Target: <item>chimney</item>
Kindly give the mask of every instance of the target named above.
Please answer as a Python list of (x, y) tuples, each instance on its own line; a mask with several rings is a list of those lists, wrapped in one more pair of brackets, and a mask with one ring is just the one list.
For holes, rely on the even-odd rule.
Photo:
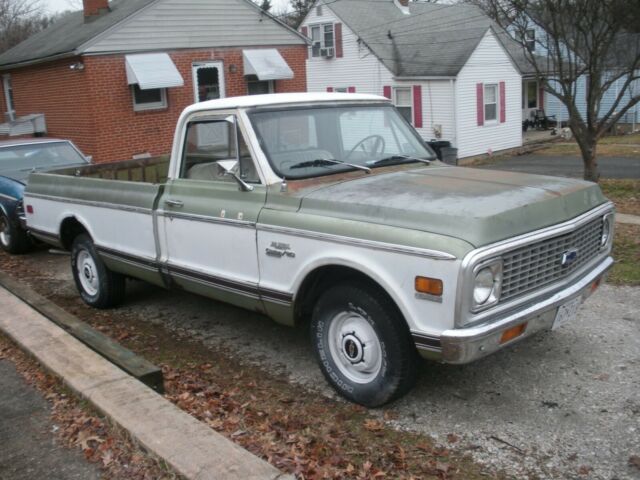
[(92, 20), (100, 15), (109, 12), (109, 4), (108, 0), (83, 0), (83, 8), (85, 20), (86, 21)]
[(400, 9), (403, 14), (408, 15), (410, 14), (409, 4), (409, 0), (393, 0), (394, 4)]

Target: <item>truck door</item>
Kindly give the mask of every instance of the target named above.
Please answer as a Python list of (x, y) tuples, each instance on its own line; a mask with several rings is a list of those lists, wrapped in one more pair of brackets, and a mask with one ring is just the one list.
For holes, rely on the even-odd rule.
[(165, 236), (161, 239), (162, 257), (166, 271), (175, 283), (190, 291), (247, 308), (257, 308), (260, 304), (258, 289), (259, 274), (256, 243), (256, 221), (266, 198), (266, 187), (262, 184), (254, 161), (233, 115), (202, 117), (187, 123), (180, 164), (168, 182), (158, 206), (159, 224)]

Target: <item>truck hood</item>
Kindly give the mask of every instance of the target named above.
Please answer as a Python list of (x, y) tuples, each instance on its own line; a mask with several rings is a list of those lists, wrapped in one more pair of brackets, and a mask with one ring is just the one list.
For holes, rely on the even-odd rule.
[(575, 179), (457, 167), (439, 167), (434, 165), (429, 167), (363, 176), (318, 188), (302, 193), (300, 212), (412, 229), (455, 237), (479, 247), (568, 220), (606, 202), (597, 184)]

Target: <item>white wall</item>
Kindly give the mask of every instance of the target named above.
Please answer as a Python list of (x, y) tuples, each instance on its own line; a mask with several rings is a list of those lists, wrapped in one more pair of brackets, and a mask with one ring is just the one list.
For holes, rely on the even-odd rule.
[[(489, 30), (458, 75), (456, 83), (456, 120), (458, 136), (457, 143), (459, 158), (487, 153), (489, 149), (495, 151), (522, 146), (522, 114), (521, 110), (522, 88), (521, 75), (492, 32)], [(491, 83), (496, 84), (505, 81), (506, 113), (506, 123), (492, 122), (487, 122), (482, 126), (477, 126), (477, 116), (476, 83)], [(498, 106), (498, 121), (500, 108)]]
[(451, 80), (437, 80), (396, 81), (391, 73), (368, 48), (358, 44), (357, 37), (350, 28), (331, 11), (330, 7), (325, 5), (322, 9), (322, 16), (317, 16), (315, 8), (312, 8), (302, 25), (309, 27), (318, 23), (342, 23), (343, 57), (328, 59), (309, 56), (307, 63), (307, 89), (311, 92), (325, 92), (327, 87), (340, 88), (355, 87), (357, 93), (383, 95), (384, 86), (403, 86), (422, 85), (423, 128), (417, 130), (424, 139), (434, 138), (433, 125), (441, 125), (443, 134), (442, 139), (451, 141), (455, 144), (454, 86)]

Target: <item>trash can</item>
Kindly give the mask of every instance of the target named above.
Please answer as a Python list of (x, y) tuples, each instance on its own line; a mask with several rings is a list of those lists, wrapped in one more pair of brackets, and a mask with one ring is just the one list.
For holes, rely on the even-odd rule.
[(445, 163), (453, 165), (457, 165), (458, 161), (457, 155), (458, 149), (450, 147), (441, 148), (442, 156), (441, 160)]
[(450, 148), (452, 144), (448, 141), (438, 140), (433, 139), (431, 140), (426, 142), (434, 151), (436, 154), (438, 159), (442, 161), (442, 149), (445, 148)]

